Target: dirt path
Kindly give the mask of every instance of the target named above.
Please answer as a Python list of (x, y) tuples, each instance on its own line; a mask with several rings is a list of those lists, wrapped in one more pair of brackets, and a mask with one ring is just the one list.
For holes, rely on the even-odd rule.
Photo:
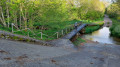
[(111, 26), (112, 25), (112, 21), (107, 14), (106, 16), (105, 14), (104, 21), (104, 27), (107, 26)]
[[(20, 42), (7, 40), (1, 39), (0, 40), (0, 67), (22, 67), (19, 65), (24, 64), (24, 62), (31, 62), (37, 60), (45, 59), (50, 58), (57, 57), (70, 54), (73, 52), (75, 51), (71, 49), (68, 49), (60, 47), (55, 47), (43, 46), (39, 45), (35, 44), (37, 45), (26, 43)], [(31, 65), (30, 63), (28, 64)]]
[(74, 50), (66, 48), (56, 47), (50, 47), (37, 45), (24, 43), (20, 42), (16, 42), (7, 40), (0, 39), (0, 67), (119, 67), (120, 65), (120, 46), (118, 45), (109, 45), (101, 44), (89, 43), (79, 47), (78, 50)]

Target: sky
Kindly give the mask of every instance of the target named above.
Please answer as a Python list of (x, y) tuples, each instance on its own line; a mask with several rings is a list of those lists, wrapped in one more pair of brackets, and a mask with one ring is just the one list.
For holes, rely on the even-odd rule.
[(99, 1), (111, 2), (111, 0), (101, 0)]
[(114, 0), (101, 0), (99, 1), (104, 1), (112, 3), (112, 1), (116, 1)]

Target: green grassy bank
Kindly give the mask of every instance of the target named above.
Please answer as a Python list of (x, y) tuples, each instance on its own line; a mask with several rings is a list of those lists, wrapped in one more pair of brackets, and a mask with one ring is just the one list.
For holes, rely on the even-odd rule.
[(98, 25), (96, 26), (89, 26), (85, 28), (85, 34), (88, 34), (93, 32), (99, 29), (101, 27)]
[[(67, 31), (66, 30), (66, 28), (73, 28), (75, 22), (80, 22), (80, 20), (73, 20), (69, 21), (57, 22), (50, 22), (46, 24), (42, 25), (43, 24), (34, 24), (34, 27), (35, 29), (28, 30), (18, 31), (17, 30), (14, 26), (14, 31), (17, 31), (13, 33), (16, 34), (27, 36), (29, 35), (30, 37), (41, 40), (41, 34), (37, 34), (41, 32), (43, 33), (43, 37), (42, 40), (52, 40), (57, 38), (57, 35), (54, 33), (59, 32), (59, 38), (61, 36), (60, 33), (61, 35), (61, 30)], [(5, 26), (0, 25), (0, 30), (5, 31), (11, 32), (12, 31), (12, 27), (10, 25), (9, 29), (8, 27), (3, 27)], [(64, 34), (70, 33), (68, 32), (64, 32)], [(43, 29), (41, 29), (42, 27), (43, 25)], [(36, 28), (39, 27), (39, 29)]]
[(117, 19), (112, 19), (113, 23), (110, 29), (111, 33), (112, 36), (120, 38), (120, 21), (116, 20)]
[(81, 43), (85, 43), (86, 41), (79, 37), (80, 38), (78, 38), (72, 43), (76, 46), (77, 46), (81, 44)]
[(88, 34), (93, 32), (101, 28), (101, 26), (105, 23), (102, 21), (97, 21), (99, 22), (94, 22), (95, 25), (91, 26), (87, 26), (85, 29), (85, 34)]
[[(15, 34), (24, 35), (25, 36), (29, 36), (33, 38), (41, 40), (41, 33), (40, 32), (44, 33), (43, 34), (42, 38), (43, 36), (42, 40), (52, 40), (57, 38), (57, 34), (54, 33), (59, 32), (59, 37), (63, 36), (61, 34), (63, 33), (61, 31), (63, 30), (64, 31), (64, 35), (70, 32), (70, 31), (71, 30), (74, 29), (74, 23), (76, 22), (80, 22), (81, 23), (80, 21), (82, 21), (82, 23), (85, 23), (89, 24), (93, 23), (98, 25), (96, 26), (89, 26), (85, 28), (86, 32), (84, 33), (90, 33), (100, 28), (100, 25), (104, 22), (99, 22), (101, 21), (97, 22), (99, 21), (94, 22), (82, 20), (72, 20), (70, 21), (56, 22), (50, 22), (46, 24), (42, 25), (43, 24), (34, 24), (34, 27), (35, 29), (27, 30), (19, 31), (18, 32), (16, 28), (14, 28), (14, 31), (17, 31), (13, 33)], [(8, 27), (3, 27), (1, 24), (0, 26), (0, 30), (11, 32), (12, 30), (11, 25), (8, 29)], [(68, 29), (71, 29), (69, 31), (66, 32), (66, 28)], [(37, 27), (41, 27), (38, 29), (36, 29)], [(43, 29), (41, 29), (42, 27), (43, 25)]]

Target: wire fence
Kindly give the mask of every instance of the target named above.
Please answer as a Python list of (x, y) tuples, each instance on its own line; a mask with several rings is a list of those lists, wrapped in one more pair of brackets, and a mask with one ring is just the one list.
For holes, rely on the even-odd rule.
[[(56, 32), (51, 35), (46, 34), (42, 32), (37, 32), (37, 33), (30, 29), (31, 28), (20, 29), (13, 23), (11, 23), (12, 27), (12, 33), (19, 32), (20, 32), (24, 35), (26, 36), (35, 38), (36, 37), (42, 40), (42, 39), (46, 37), (46, 39), (50, 39), (48, 38), (52, 39), (50, 38), (55, 39), (56, 39), (60, 38), (64, 36), (70, 32), (74, 29), (74, 25), (72, 25), (64, 29), (60, 30)], [(78, 26), (82, 24), (80, 21), (78, 24)], [(26, 32), (22, 32), (26, 30), (27, 30)], [(15, 27), (17, 30), (14, 30)]]

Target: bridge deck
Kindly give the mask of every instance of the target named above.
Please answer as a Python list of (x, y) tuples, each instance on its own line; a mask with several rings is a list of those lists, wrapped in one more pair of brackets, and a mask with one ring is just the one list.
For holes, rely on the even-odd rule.
[(75, 29), (65, 36), (64, 35), (63, 39), (70, 39), (75, 36), (78, 32), (82, 30), (87, 24), (83, 24), (79, 26), (78, 26), (77, 30)]

